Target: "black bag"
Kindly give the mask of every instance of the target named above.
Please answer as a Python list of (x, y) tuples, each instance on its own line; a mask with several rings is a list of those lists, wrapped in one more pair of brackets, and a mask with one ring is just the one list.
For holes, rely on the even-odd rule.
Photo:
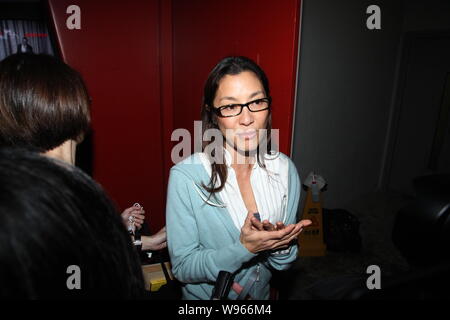
[(328, 251), (347, 252), (351, 252), (356, 253), (360, 252), (362, 240), (359, 231), (360, 222), (356, 216), (345, 210), (341, 209), (327, 209), (323, 208), (323, 222), (324, 242), (326, 243)]

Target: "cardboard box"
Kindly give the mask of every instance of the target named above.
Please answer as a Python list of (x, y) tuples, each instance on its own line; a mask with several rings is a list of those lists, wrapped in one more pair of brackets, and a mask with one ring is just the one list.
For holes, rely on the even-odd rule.
[[(143, 265), (142, 268), (145, 282), (145, 286), (146, 290), (151, 291), (159, 291), (160, 287), (167, 283), (167, 280), (162, 267), (162, 263), (157, 263), (155, 264)], [(171, 271), (171, 266), (169, 262), (165, 262), (166, 269), (170, 279), (172, 280), (174, 279), (173, 275)]]

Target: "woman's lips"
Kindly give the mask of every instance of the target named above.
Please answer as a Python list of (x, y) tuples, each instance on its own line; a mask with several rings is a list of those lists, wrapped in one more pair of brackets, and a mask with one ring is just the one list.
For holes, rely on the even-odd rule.
[(250, 131), (237, 133), (238, 136), (243, 139), (251, 139), (255, 137), (256, 135), (256, 131), (254, 130)]

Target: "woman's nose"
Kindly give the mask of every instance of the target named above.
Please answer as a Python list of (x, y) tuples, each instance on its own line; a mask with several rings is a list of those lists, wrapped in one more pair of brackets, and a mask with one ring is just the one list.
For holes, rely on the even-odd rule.
[(244, 125), (248, 125), (252, 123), (253, 123), (254, 119), (253, 114), (248, 108), (249, 107), (244, 107), (240, 115), (239, 114), (240, 119), (239, 117), (240, 124)]

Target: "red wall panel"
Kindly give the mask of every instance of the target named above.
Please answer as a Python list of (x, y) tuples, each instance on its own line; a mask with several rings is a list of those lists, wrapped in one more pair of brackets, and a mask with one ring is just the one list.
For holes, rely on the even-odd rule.
[(176, 115), (174, 122), (175, 128), (186, 128), (193, 132), (193, 120), (199, 120), (203, 86), (209, 72), (220, 59), (229, 55), (243, 55), (251, 58), (261, 65), (267, 74), (271, 87), (271, 94), (273, 98), (273, 128), (280, 128), (280, 151), (289, 154), (290, 150), (293, 115), (297, 58), (300, 0), (285, 0), (281, 1), (263, 0), (229, 0), (225, 1), (183, 0), (173, 0), (173, 29), (174, 111)]
[[(158, 227), (164, 225), (164, 172), (162, 148), (162, 134), (160, 82), (159, 21), (159, 1), (155, 0), (140, 1), (136, 0), (120, 1), (65, 0), (49, 0), (49, 5), (62, 55), (65, 61), (76, 69), (80, 71), (86, 82), (93, 101), (92, 108), (93, 146), (93, 171), (94, 179), (101, 183), (122, 210), (138, 201), (144, 206), (153, 226)], [(66, 7), (75, 4), (81, 8), (81, 30), (70, 30), (66, 28)]]

